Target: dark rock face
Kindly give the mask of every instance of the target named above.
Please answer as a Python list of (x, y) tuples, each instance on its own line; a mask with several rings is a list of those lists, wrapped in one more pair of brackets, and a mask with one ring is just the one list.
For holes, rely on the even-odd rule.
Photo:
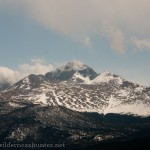
[(71, 71), (67, 71), (55, 70), (57, 71), (47, 73), (45, 76), (48, 80), (53, 81), (64, 81), (68, 80), (73, 77), (73, 76), (76, 71), (72, 70)]
[(82, 64), (78, 64), (71, 62), (68, 63), (64, 66), (55, 70), (55, 71), (50, 72), (45, 75), (45, 76), (48, 80), (61, 81), (66, 81), (71, 79), (75, 73), (79, 73), (80, 74), (84, 77), (89, 77), (91, 79), (95, 78), (97, 75), (97, 74), (93, 69), (86, 65)]
[(87, 76), (92, 80), (93, 79), (98, 75), (92, 68), (88, 67), (88, 68), (81, 70), (78, 71), (79, 73), (85, 77), (87, 77)]
[(126, 88), (124, 87), (134, 89), (135, 88), (139, 86), (139, 85), (133, 83), (128, 81), (124, 81), (122, 85), (123, 88)]
[[(12, 86), (16, 86), (17, 87), (18, 85), (18, 88), (15, 89), (18, 90), (20, 86), (24, 86), (25, 87), (30, 86), (31, 90), (32, 88), (36, 88), (40, 86), (40, 84), (47, 80), (45, 76), (41, 75), (37, 75), (31, 74), (30, 75), (19, 81)], [(12, 88), (11, 86), (10, 89)]]

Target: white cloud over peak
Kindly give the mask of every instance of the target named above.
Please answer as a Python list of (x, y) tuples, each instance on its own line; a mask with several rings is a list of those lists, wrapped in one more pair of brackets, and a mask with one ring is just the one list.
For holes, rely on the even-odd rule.
[[(0, 5), (4, 7), (10, 7), (10, 5), (16, 9), (21, 7), (24, 13), (25, 11), (27, 16), (33, 19), (36, 21), (42, 26), (46, 28), (65, 35), (70, 37), (79, 39), (87, 35), (96, 34), (101, 34), (105, 33), (104, 37), (110, 39), (110, 46), (116, 51), (114, 52), (122, 53), (125, 51), (124, 44), (128, 43), (133, 44), (129, 39), (134, 36), (139, 37), (145, 38), (150, 35), (150, 22), (149, 18), (150, 14), (150, 0), (4, 0), (6, 1), (0, 0)], [(111, 28), (116, 29), (109, 32), (103, 32), (104, 26), (107, 31)], [(90, 40), (86, 38), (84, 44), (88, 44)]]
[(0, 83), (3, 82), (8, 82), (12, 84), (16, 82), (19, 78), (20, 79), (21, 76), (23, 76), (19, 73), (21, 72), (16, 71), (6, 67), (1, 67), (0, 65)]
[(44, 61), (40, 59), (32, 59), (30, 63), (28, 64), (23, 64), (19, 65), (17, 69), (15, 70), (5, 67), (0, 66), (0, 83), (3, 82), (7, 81), (8, 82), (12, 84), (18, 81), (26, 76), (30, 74), (44, 74), (54, 69), (53, 66), (54, 65), (49, 64)]
[(49, 64), (48, 64), (42, 60), (40, 59), (32, 59), (31, 62), (31, 64), (23, 64), (19, 65), (19, 68), (18, 68), (20, 72), (24, 73), (25, 75), (34, 73), (35, 74), (44, 74), (52, 70), (53, 70), (53, 65)]

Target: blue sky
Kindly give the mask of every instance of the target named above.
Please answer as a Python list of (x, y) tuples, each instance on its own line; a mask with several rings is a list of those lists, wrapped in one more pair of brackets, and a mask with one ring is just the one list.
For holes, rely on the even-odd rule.
[[(92, 0), (94, 1), (87, 0), (73, 1), (65, 0), (61, 2), (57, 0), (45, 0), (41, 1), (29, 0), (24, 1), (14, 0), (11, 1), (7, 0), (6, 1), (0, 0), (0, 76), (0, 80), (14, 76), (16, 81), (19, 79), (18, 74), (23, 74), (20, 78), (30, 73), (45, 73), (47, 71), (52, 69), (56, 64), (74, 60), (79, 60), (95, 69), (98, 73), (106, 70), (116, 74), (120, 75), (128, 80), (149, 86), (150, 84), (150, 29), (150, 21), (148, 21), (147, 15), (150, 14), (150, 10), (147, 6), (150, 2), (143, 0), (141, 3), (134, 0), (132, 4), (124, 4), (124, 2), (120, 3), (119, 0), (113, 0), (110, 5), (108, 0)], [(139, 14), (138, 10), (142, 10), (142, 14)], [(44, 68), (42, 72), (42, 67)]]

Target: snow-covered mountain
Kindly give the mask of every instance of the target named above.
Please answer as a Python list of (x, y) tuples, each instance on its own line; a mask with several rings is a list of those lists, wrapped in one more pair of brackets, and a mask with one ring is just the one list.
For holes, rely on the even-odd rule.
[(124, 80), (124, 79), (116, 75), (109, 73), (111, 72), (104, 71), (104, 72), (98, 75), (97, 74), (97, 78), (96, 76), (92, 81), (91, 79), (89, 83), (92, 84), (108, 83), (113, 84), (122, 84)]
[(83, 112), (97, 112), (101, 114), (115, 113), (120, 114), (130, 114), (142, 116), (150, 116), (150, 88), (141, 86), (137, 84), (128, 81), (118, 76), (105, 71), (104, 73), (98, 74), (90, 67), (86, 65), (79, 63), (74, 62), (70, 62), (63, 66), (55, 70), (44, 75), (30, 75), (16, 83), (8, 89), (0, 93), (0, 99), (9, 102), (10, 105), (16, 107), (23, 107), (19, 105), (18, 106), (18, 102), (32, 103), (36, 104), (40, 104), (44, 106), (48, 105), (53, 106), (62, 106), (76, 111)]

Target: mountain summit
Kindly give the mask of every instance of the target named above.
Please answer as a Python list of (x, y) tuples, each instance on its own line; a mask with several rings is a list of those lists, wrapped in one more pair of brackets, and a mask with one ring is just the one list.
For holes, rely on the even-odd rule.
[(67, 71), (68, 70), (69, 71), (74, 70), (78, 71), (76, 70), (82, 70), (88, 67), (88, 66), (79, 61), (71, 61), (73, 62), (68, 62), (67, 64), (60, 67), (58, 68), (63, 71)]
[(124, 80), (124, 79), (117, 75), (111, 73), (107, 71), (104, 71), (104, 72), (98, 75), (92, 80), (89, 82), (92, 84), (109, 83), (112, 84), (122, 84)]
[(77, 77), (81, 80), (86, 77), (89, 77), (87, 78), (92, 79), (96, 77), (97, 75), (97, 74), (93, 69), (86, 65), (78, 61), (73, 61), (75, 62), (69, 62), (65, 65), (60, 67), (53, 71), (48, 73), (45, 74), (47, 75), (45, 75), (47, 79), (52, 80), (63, 81), (68, 80), (66, 81), (70, 80), (78, 74), (81, 76), (79, 77), (79, 76)]

